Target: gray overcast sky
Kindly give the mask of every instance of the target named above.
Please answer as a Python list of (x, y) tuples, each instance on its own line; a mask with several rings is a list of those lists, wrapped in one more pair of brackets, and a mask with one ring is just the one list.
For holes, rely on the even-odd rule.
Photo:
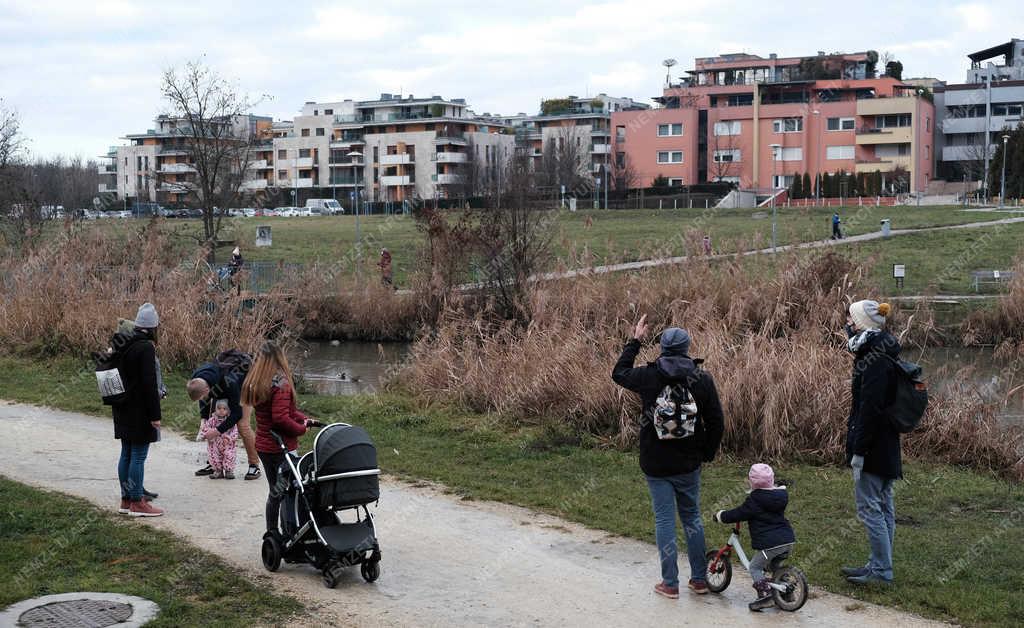
[(32, 152), (43, 155), (59, 153), (99, 156), (124, 133), (144, 131), (162, 107), (158, 91), (161, 70), (199, 56), (250, 94), (271, 96), (256, 112), (289, 119), (306, 100), (367, 99), (384, 92), (466, 98), (476, 112), (536, 112), (541, 97), (603, 93), (647, 99), (661, 91), (666, 56), (678, 59), (677, 74), (692, 67), (693, 57), (740, 51), (757, 54), (804, 55), (820, 50), (853, 52), (869, 49), (893, 52), (905, 65), (904, 77), (929, 76), (960, 83), (968, 66), (965, 54), (1024, 35), (1024, 2), (1013, 0), (985, 2), (907, 2), (864, 0), (856, 3), (730, 2), (644, 0), (600, 3), (529, 0), (490, 3), (455, 0), (347, 2), (266, 1), (226, 2), (95, 0), (0, 0), (0, 94), (6, 106), (19, 110)]

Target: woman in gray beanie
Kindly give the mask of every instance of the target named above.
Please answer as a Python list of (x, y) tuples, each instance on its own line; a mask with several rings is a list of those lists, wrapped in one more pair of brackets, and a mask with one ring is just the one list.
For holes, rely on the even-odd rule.
[(121, 440), (121, 453), (118, 465), (118, 475), (121, 488), (121, 504), (118, 512), (135, 517), (151, 517), (163, 515), (163, 511), (151, 505), (144, 495), (144, 467), (150, 443), (158, 441), (161, 417), (160, 396), (155, 347), (158, 336), (159, 317), (154, 306), (148, 302), (140, 306), (130, 335), (121, 333), (114, 336), (113, 350), (121, 355), (119, 369), (127, 395), (125, 400), (112, 406), (115, 438)]

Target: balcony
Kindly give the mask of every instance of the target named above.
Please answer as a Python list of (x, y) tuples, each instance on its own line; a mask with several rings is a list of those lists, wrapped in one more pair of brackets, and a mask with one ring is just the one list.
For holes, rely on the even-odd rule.
[(913, 131), (913, 127), (908, 126), (906, 127), (891, 127), (880, 129), (863, 127), (856, 131), (856, 144), (861, 145), (891, 144), (908, 143), (912, 142)]
[(261, 160), (253, 160), (248, 164), (248, 168), (253, 169), (266, 169), (274, 167), (268, 164), (266, 158)]
[(293, 180), (295, 188), (312, 188), (314, 184), (314, 178), (298, 178)]
[[(980, 142), (978, 145), (968, 145), (946, 146), (942, 148), (942, 161), (979, 161), (984, 159), (984, 149)], [(989, 158), (993, 158), (997, 146), (993, 144), (988, 147)]]
[(466, 146), (467, 142), (464, 133), (450, 132), (438, 132), (434, 140), (435, 144), (441, 145), (445, 144)]
[(606, 143), (602, 144), (593, 144), (591, 152), (595, 154), (609, 154), (611, 151), (611, 145)]
[(241, 188), (244, 190), (257, 190), (266, 189), (268, 186), (268, 179), (258, 178), (243, 182)]
[(363, 181), (360, 177), (344, 176), (330, 176), (329, 184), (333, 186), (351, 186), (362, 185)]
[(400, 154), (386, 154), (380, 156), (380, 164), (383, 166), (409, 164), (414, 163), (414, 156), (406, 153)]
[(890, 172), (898, 168), (902, 168), (907, 170), (911, 170), (912, 163), (909, 156), (897, 155), (893, 156), (871, 157), (856, 160), (855, 169), (855, 173), (870, 173), (875, 171)]
[(438, 174), (431, 177), (437, 185), (445, 185), (460, 184), (464, 182), (464, 179), (462, 175), (454, 174)]
[(189, 155), (191, 152), (184, 147), (164, 147), (157, 151), (157, 154), (161, 156), (178, 155)]
[(193, 173), (196, 171), (194, 167), (188, 164), (182, 163), (167, 163), (161, 165), (159, 172), (164, 173)]
[(331, 158), (329, 161), (329, 165), (333, 167), (348, 166), (363, 166), (364, 162), (362, 157), (346, 157), (339, 158)]
[(330, 142), (330, 147), (335, 148), (347, 148), (356, 144), (365, 144), (365, 140), (363, 135), (354, 135), (348, 136), (344, 135), (340, 138)]
[(197, 186), (193, 183), (189, 182), (166, 182), (158, 185), (156, 190), (160, 192), (179, 193), (185, 193), (196, 190)]
[(865, 99), (857, 100), (856, 109), (856, 114), (860, 116), (870, 116), (890, 114), (909, 113), (914, 113), (917, 107), (918, 99), (912, 96), (910, 97), (896, 97)]
[(117, 193), (117, 186), (104, 183), (98, 183), (98, 192), (100, 193), (113, 192)]
[(380, 177), (380, 182), (381, 186), (389, 187), (394, 186), (403, 186), (412, 184), (412, 177), (407, 175), (403, 176), (384, 176)]
[(604, 128), (599, 128), (597, 129), (592, 129), (591, 134), (592, 137), (610, 137), (610, 129)]
[(452, 152), (439, 152), (431, 156), (432, 161), (435, 161), (439, 163), (466, 163), (468, 157), (466, 153)]
[(310, 168), (314, 166), (314, 161), (312, 157), (302, 157), (295, 159), (293, 165), (298, 168)]
[(117, 175), (117, 167), (114, 165), (99, 165), (97, 170), (99, 175)]

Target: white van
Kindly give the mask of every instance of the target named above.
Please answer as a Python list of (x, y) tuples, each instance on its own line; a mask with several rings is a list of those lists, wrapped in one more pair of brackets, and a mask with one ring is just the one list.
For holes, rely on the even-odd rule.
[(311, 211), (311, 215), (336, 215), (344, 213), (344, 209), (336, 199), (308, 199), (305, 206), (307, 209), (311, 209), (321, 210), (317, 213)]

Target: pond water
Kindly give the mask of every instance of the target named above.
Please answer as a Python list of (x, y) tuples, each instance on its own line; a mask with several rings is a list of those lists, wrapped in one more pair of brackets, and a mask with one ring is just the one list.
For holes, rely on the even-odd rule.
[[(410, 349), (410, 343), (394, 342), (325, 341), (304, 341), (296, 350), (297, 371), (302, 374), (307, 386), (321, 394), (340, 395), (371, 393), (379, 389), (388, 372), (404, 360)], [(957, 371), (969, 365), (972, 369), (967, 375), (969, 388), (994, 401), (1005, 399), (1008, 393), (1018, 386), (1024, 385), (1024, 362), (1017, 366), (996, 360), (990, 348), (940, 348), (931, 347), (923, 349), (906, 349), (903, 358), (920, 363), (925, 369), (925, 376), (932, 391), (939, 392), (954, 382)], [(1015, 392), (999, 414), (1005, 424), (1024, 425), (1024, 388)]]
[(385, 343), (350, 341), (303, 341), (295, 351), (296, 371), (301, 374), (307, 386), (320, 394), (335, 395), (349, 395), (374, 392), (379, 389), (389, 371), (401, 363), (409, 351), (410, 344), (402, 342), (389, 342)]
[(1000, 418), (1005, 424), (1024, 425), (1024, 388), (1013, 392), (1015, 388), (1024, 385), (1024, 361), (1016, 363), (995, 359), (992, 348), (930, 347), (923, 350), (904, 350), (903, 359), (920, 363), (925, 369), (925, 378), (932, 390), (939, 391), (952, 384), (961, 383), (956, 381), (956, 372), (965, 367), (971, 367), (970, 373), (966, 373), (968, 390), (975, 391), (985, 399), (991, 401), (1006, 402), (1000, 413)]

